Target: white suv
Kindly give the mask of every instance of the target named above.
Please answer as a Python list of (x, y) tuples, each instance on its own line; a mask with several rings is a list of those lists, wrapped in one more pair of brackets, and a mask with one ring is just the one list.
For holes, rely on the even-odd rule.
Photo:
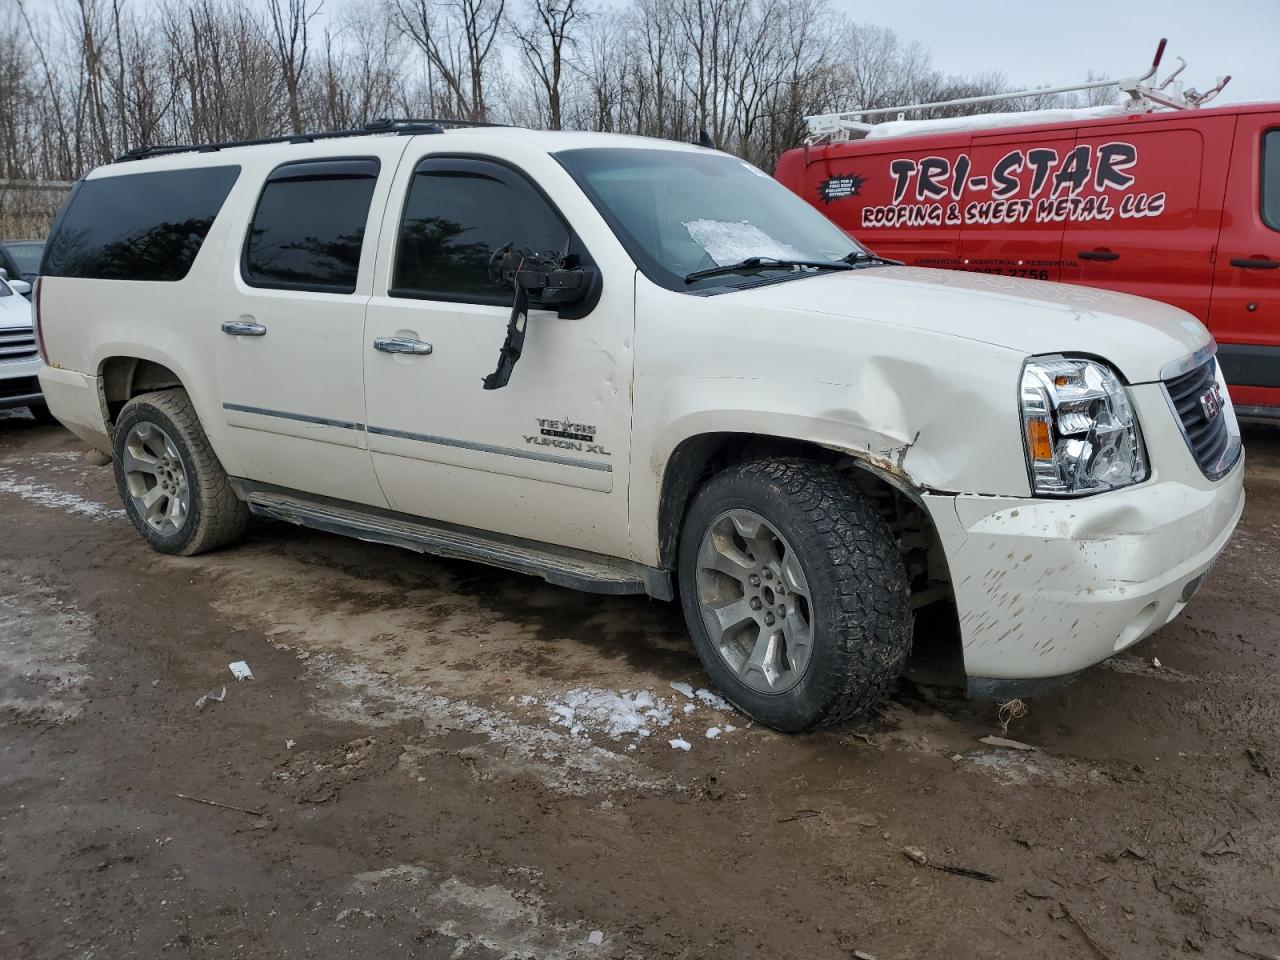
[(37, 420), (43, 422), (51, 420), (41, 394), (37, 377), (41, 366), (32, 319), (32, 306), (24, 295), (31, 289), (25, 280), (9, 280), (0, 268), (0, 410), (26, 406)]
[(936, 602), (954, 609), (972, 696), (1009, 699), (1057, 683), (1148, 635), (1181, 611), (1223, 548), (1244, 507), (1240, 435), (1206, 328), (1182, 310), (1120, 294), (982, 275), (903, 268), (874, 257), (769, 176), (736, 158), (701, 147), (612, 135), (442, 126), (408, 121), (352, 134), (140, 151), (85, 177), (53, 228), (36, 301), (48, 361), (40, 379), (56, 417), (91, 444), (113, 455), (120, 494), (139, 532), (159, 551), (189, 555), (235, 542), (252, 512), (438, 555), (472, 558), (584, 590), (680, 598), (696, 648), (722, 692), (749, 715), (784, 731), (837, 722), (875, 703), (900, 671), (911, 645), (914, 609)]

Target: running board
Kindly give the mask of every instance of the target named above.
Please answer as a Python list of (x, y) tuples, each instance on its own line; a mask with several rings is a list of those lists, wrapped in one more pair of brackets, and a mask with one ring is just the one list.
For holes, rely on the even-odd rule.
[(474, 561), (520, 573), (537, 576), (553, 584), (592, 593), (621, 595), (640, 594), (666, 600), (672, 599), (671, 581), (667, 572), (587, 552), (498, 535), (373, 508), (264, 486), (235, 478), (231, 484), (253, 513), (301, 526), (442, 557)]

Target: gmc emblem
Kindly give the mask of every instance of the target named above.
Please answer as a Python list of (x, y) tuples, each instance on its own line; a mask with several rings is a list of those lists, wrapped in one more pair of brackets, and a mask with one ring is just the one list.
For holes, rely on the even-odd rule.
[(1214, 420), (1222, 413), (1222, 399), (1220, 385), (1215, 381), (1208, 390), (1198, 399), (1206, 421), (1210, 422)]

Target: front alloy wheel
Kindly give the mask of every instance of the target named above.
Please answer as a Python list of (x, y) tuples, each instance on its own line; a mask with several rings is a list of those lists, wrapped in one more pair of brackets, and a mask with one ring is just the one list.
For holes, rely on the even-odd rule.
[(746, 508), (726, 511), (706, 529), (697, 557), (697, 589), (702, 618), (712, 642), (722, 659), (748, 687), (762, 693), (781, 693), (791, 688), (803, 676), (809, 661), (813, 643), (809, 588), (803, 571), (787, 539), (759, 514)]
[(690, 633), (706, 671), (726, 698), (754, 719), (780, 730), (799, 731), (838, 723), (865, 712), (882, 699), (901, 670), (911, 644), (912, 621), (907, 580), (896, 539), (876, 507), (849, 478), (827, 464), (796, 458), (775, 458), (731, 465), (707, 481), (696, 493), (684, 517), (677, 558), (680, 597)]

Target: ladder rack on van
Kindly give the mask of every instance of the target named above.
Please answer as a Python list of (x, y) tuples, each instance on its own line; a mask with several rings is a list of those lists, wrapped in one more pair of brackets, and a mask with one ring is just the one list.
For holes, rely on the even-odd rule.
[[(1176, 79), (1186, 66), (1185, 59), (1178, 57), (1179, 65), (1162, 82), (1154, 83), (1167, 43), (1167, 38), (1161, 38), (1150, 67), (1143, 74), (1129, 78), (1096, 80), (1075, 84), (907, 105), (806, 116), (809, 133), (806, 143), (862, 139), (875, 127), (862, 118), (896, 115), (896, 119), (911, 124), (932, 122), (928, 120), (906, 121), (906, 113), (932, 109), (970, 106), (1011, 101), (1019, 98), (1116, 87), (1130, 99), (1116, 110), (1131, 113), (1151, 112), (1161, 108), (1178, 110), (1198, 108), (1216, 97), (1231, 79), (1230, 75), (1218, 78), (1216, 85), (1201, 94), (1194, 89), (1184, 90), (1181, 82)], [(1034, 110), (999, 115), (999, 125), (1031, 124), (1044, 121), (1046, 113), (1063, 111)], [(991, 113), (986, 124), (981, 114), (949, 119), (953, 125), (962, 120), (969, 120), (975, 129), (991, 125)], [(898, 128), (894, 132), (898, 135), (908, 135), (916, 130)]]
[(378, 118), (357, 129), (283, 135), (261, 138), (200, 144), (144, 145), (134, 148), (115, 158), (116, 163), (187, 152), (210, 152), (239, 147), (289, 143), (307, 143), (319, 140), (368, 136), (392, 133), (404, 136), (444, 133), (446, 127), (501, 127), (505, 124), (469, 120), (406, 118)]

